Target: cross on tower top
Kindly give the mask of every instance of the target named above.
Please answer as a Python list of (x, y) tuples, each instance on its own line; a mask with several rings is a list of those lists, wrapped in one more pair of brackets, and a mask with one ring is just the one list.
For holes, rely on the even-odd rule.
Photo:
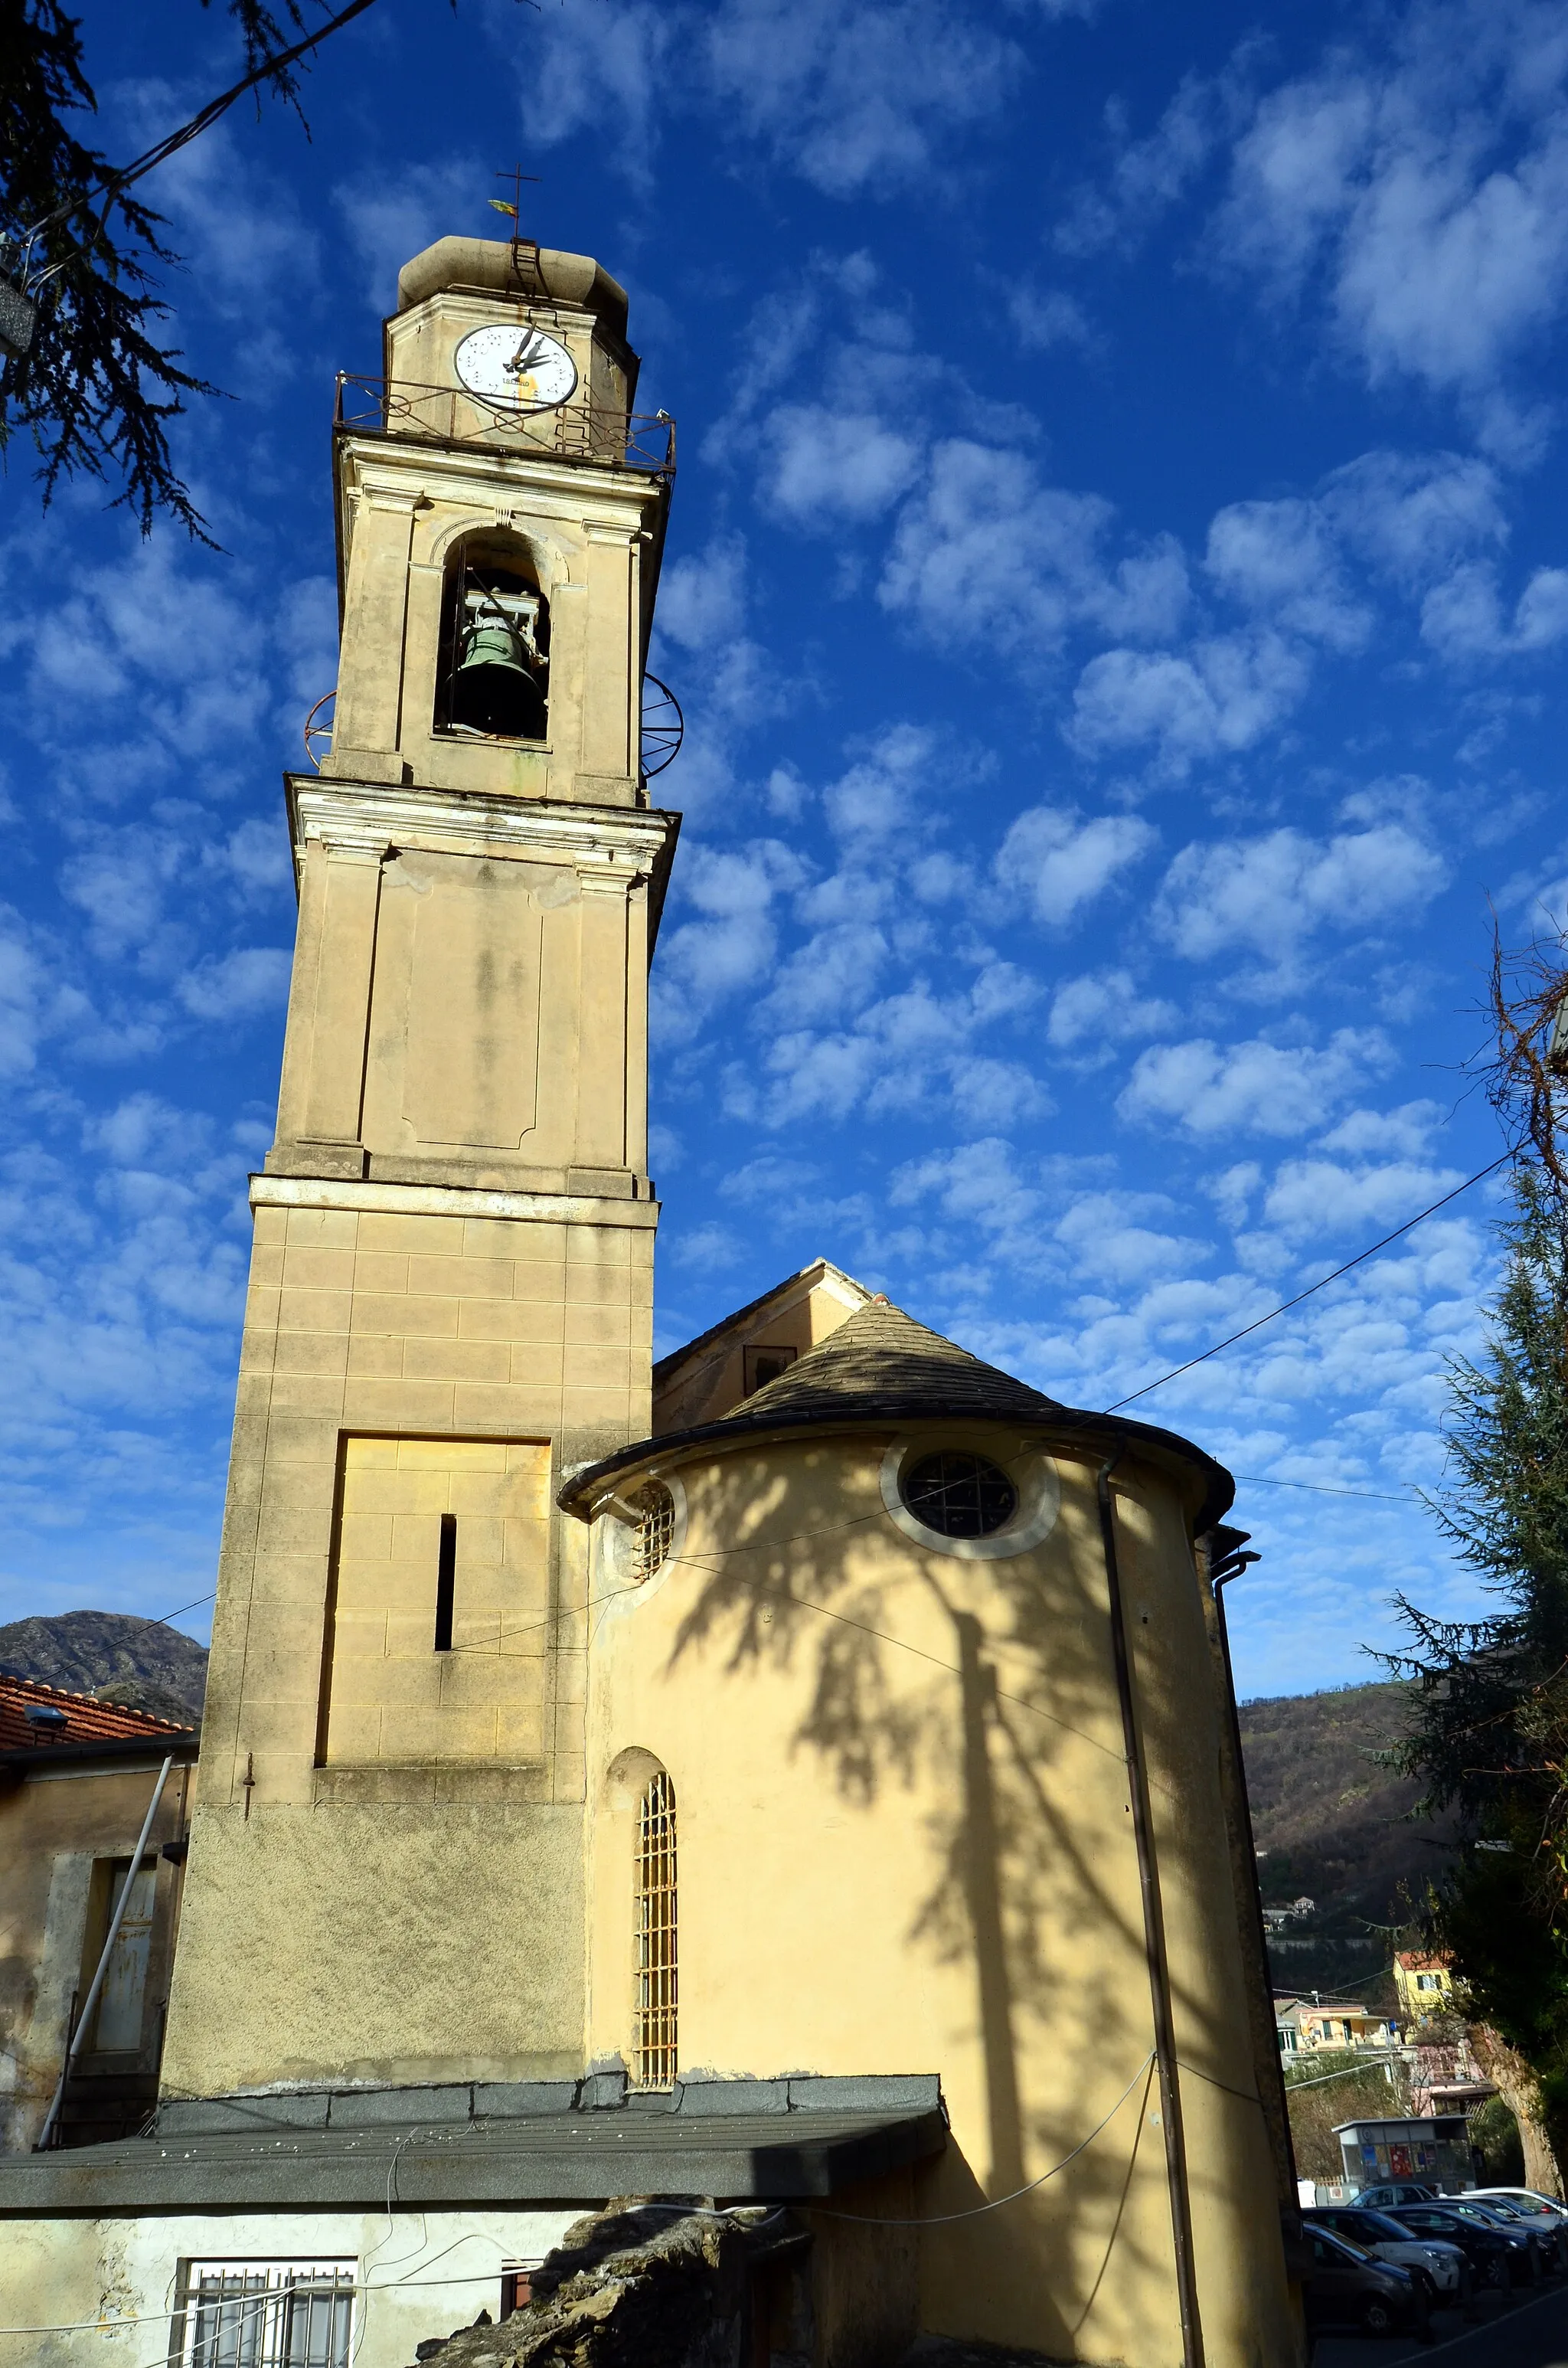
[(493, 196), (488, 201), (493, 209), (511, 218), (512, 227), (513, 270), (519, 273), (525, 254), (532, 261), (537, 261), (539, 251), (538, 242), (524, 236), (521, 222), (521, 188), (525, 182), (538, 186), (540, 176), (524, 174), (519, 165), (496, 171), (494, 177), (504, 182), (510, 181), (514, 188), (511, 200)]

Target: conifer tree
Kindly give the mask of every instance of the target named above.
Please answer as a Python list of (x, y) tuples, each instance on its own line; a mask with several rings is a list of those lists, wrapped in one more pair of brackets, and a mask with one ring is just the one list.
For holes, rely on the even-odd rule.
[[(1444, 1532), (1497, 1605), (1480, 1622), (1441, 1622), (1399, 1598), (1412, 1648), (1394, 1664), (1413, 1683), (1412, 1727), (1397, 1759), (1425, 1783), (1426, 1807), (1454, 1813), (1460, 1840), (1449, 1871), (1429, 1902), (1432, 1938), (1450, 1951), (1469, 1987), (1472, 2013), (1521, 2056), (1539, 2087), (1540, 2113), (1559, 2164), (1568, 2165), (1568, 1209), (1554, 1141), (1541, 1157), (1538, 1131), (1553, 1125), (1557, 1088), (1540, 1059), (1540, 1027), (1523, 1038), (1531, 1057), (1520, 1068), (1518, 1033), (1505, 1038), (1493, 1099), (1520, 1118), (1503, 1284), (1489, 1315), (1487, 1345), (1479, 1361), (1451, 1361), (1447, 1433), (1449, 1482), (1431, 1504)], [(1520, 1109), (1521, 1078), (1531, 1106)]]

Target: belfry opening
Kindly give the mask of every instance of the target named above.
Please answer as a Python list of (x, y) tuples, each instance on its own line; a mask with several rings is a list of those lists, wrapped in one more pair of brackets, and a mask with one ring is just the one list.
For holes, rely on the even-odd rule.
[(519, 537), (501, 531), (460, 538), (448, 559), (444, 581), (440, 645), (433, 727), (438, 734), (541, 743), (549, 737), (550, 614), (529, 552)]

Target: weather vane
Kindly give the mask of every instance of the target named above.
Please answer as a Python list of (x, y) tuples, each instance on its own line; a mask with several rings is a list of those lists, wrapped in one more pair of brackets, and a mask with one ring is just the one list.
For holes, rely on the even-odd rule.
[(520, 204), (522, 185), (527, 182), (537, 186), (540, 176), (524, 175), (519, 165), (508, 170), (498, 170), (494, 177), (512, 183), (514, 193), (511, 200), (491, 196), (488, 201), (491, 207), (512, 219), (512, 262), (514, 273), (519, 275), (525, 249), (532, 261), (537, 262), (539, 248), (537, 241), (525, 238), (522, 232)]

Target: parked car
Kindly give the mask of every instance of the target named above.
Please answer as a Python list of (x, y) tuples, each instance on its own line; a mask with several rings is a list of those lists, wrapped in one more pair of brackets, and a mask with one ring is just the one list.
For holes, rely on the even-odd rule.
[(1468, 2255), (1451, 2239), (1422, 2233), (1382, 2213), (1360, 2206), (1328, 2206), (1313, 2208), (1302, 2214), (1304, 2225), (1326, 2226), (1376, 2258), (1392, 2261), (1411, 2271), (1416, 2282), (1426, 2288), (1429, 2304), (1442, 2298), (1466, 2299), (1471, 2283)]
[(1313, 2224), (1310, 2215), (1302, 2214), (1302, 2233), (1312, 2263), (1302, 2291), (1309, 2327), (1354, 2326), (1368, 2335), (1381, 2336), (1409, 2330), (1429, 2340), (1431, 2334), (1426, 2297), (1407, 2271), (1392, 2263), (1372, 2258), (1354, 2243)]
[(1434, 2200), (1439, 2192), (1429, 2185), (1406, 2181), (1403, 2182), (1386, 2182), (1363, 2188), (1350, 2199), (1351, 2204), (1386, 2210), (1396, 2204)]
[(1466, 2191), (1463, 2201), (1501, 2219), (1505, 2224), (1530, 2235), (1541, 2272), (1559, 2271), (1563, 2265), (1564, 2254), (1560, 2224), (1546, 2208), (1528, 2209), (1514, 2200), (1494, 2192), (1483, 2194), (1476, 2191)]
[(1568, 2208), (1560, 2202), (1525, 2189), (1497, 2187), (1469, 2191), (1475, 2201), (1483, 2204), (1506, 2205), (1515, 2211), (1541, 2237), (1554, 2268), (1560, 2271), (1568, 2271)]
[(1478, 2282), (1499, 2288), (1535, 2281), (1539, 2269), (1537, 2245), (1531, 2233), (1516, 2224), (1512, 2226), (1463, 2198), (1440, 2197), (1434, 2202), (1392, 2206), (1389, 2216), (1413, 2228), (1418, 2234), (1461, 2244), (1469, 2255)]
[(1470, 2191), (1481, 2197), (1493, 2196), (1517, 2202), (1527, 2209), (1540, 2206), (1564, 2220), (1568, 2220), (1568, 2203), (1540, 2191), (1532, 2191), (1523, 2187), (1497, 2186)]

